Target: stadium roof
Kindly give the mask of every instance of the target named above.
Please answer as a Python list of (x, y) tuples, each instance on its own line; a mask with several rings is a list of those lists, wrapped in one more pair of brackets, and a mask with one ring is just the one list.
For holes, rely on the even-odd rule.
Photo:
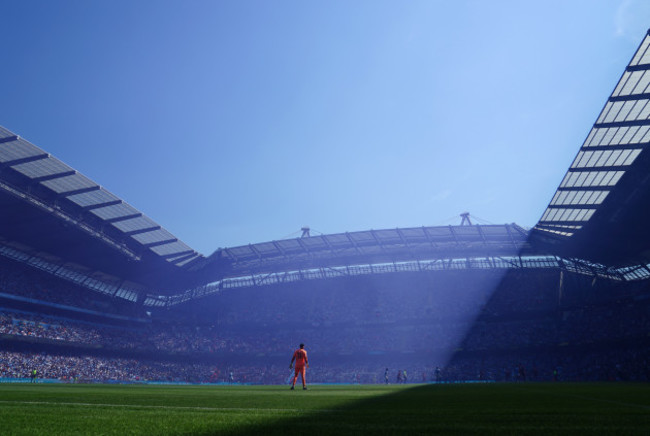
[[(64, 258), (74, 250), (73, 245), (78, 244), (95, 248), (103, 244), (102, 254), (110, 257), (157, 263), (159, 270), (165, 264), (170, 268), (183, 268), (202, 256), (196, 252), (146, 215), (72, 168), (31, 143), (0, 126), (0, 224), (0, 236), (9, 241), (13, 240)], [(76, 256), (92, 263), (88, 258), (90, 250)], [(83, 243), (80, 242), (80, 232), (84, 234)]]
[(534, 234), (541, 241), (555, 246), (561, 255), (580, 257), (614, 266), (650, 263), (650, 233), (647, 229), (650, 221), (650, 159), (647, 150), (650, 139), (650, 32), (644, 38), (605, 105), (539, 222), (534, 228)]
[(144, 214), (80, 173), (12, 132), (0, 127), (0, 255), (29, 264), (115, 296), (122, 292), (130, 299), (154, 289), (161, 295), (171, 295), (187, 289), (183, 298), (202, 287), (256, 284), (312, 274), (319, 277), (348, 273), (355, 268), (363, 272), (408, 270), (426, 268), (434, 269), (473, 264), (496, 268), (503, 264), (537, 265), (541, 262), (552, 267), (569, 262), (586, 271), (626, 279), (650, 277), (650, 231), (650, 155), (647, 150), (650, 139), (650, 33), (645, 37), (609, 98), (540, 220), (530, 233), (516, 224), (500, 225), (425, 227), (361, 231), (272, 241), (220, 249), (207, 258), (200, 255)]
[(223, 269), (223, 265), (228, 265), (226, 276), (290, 270), (295, 269), (330, 266), (334, 265), (371, 264), (440, 258), (511, 255), (534, 251), (528, 243), (528, 232), (515, 224), (506, 225), (482, 225), (403, 228), (353, 232), (279, 240), (222, 249), (218, 250), (207, 259), (197, 262), (189, 269), (193, 271), (209, 270), (215, 267)]
[[(650, 270), (626, 269), (621, 270), (578, 259), (561, 258), (550, 251), (551, 246), (534, 244), (529, 232), (515, 224), (403, 228), (366, 231), (295, 238), (221, 249), (205, 260), (195, 263), (192, 268), (203, 275), (202, 284), (173, 295), (165, 296), (148, 295), (145, 306), (170, 306), (216, 294), (226, 289), (284, 284), (301, 281), (393, 273), (428, 273), (465, 270), (553, 269), (613, 280), (636, 280), (650, 277)], [(210, 282), (209, 277), (217, 278)]]

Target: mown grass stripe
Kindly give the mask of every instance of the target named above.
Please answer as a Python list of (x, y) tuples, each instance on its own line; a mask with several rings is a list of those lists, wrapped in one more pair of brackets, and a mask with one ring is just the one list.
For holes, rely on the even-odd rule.
[[(301, 409), (260, 408), (259, 407), (253, 408), (222, 407), (186, 406), (147, 405), (127, 404), (86, 403), (78, 402), (37, 401), (4, 400), (0, 400), (1, 404), (45, 405), (77, 406), (88, 407), (105, 407), (128, 408), (172, 409), (175, 410), (194, 410), (217, 411), (241, 411), (245, 412), (256, 411), (297, 413), (306, 413), (313, 412), (313, 410)], [(333, 412), (333, 410), (322, 409), (318, 409), (318, 412)]]
[[(554, 396), (569, 398), (573, 398), (587, 401), (596, 402), (615, 405), (625, 407), (630, 407), (643, 409), (650, 410), (650, 405), (646, 405), (642, 404), (619, 401), (582, 395), (569, 393), (562, 393), (552, 392)], [(543, 393), (545, 392), (541, 390), (529, 389), (525, 389), (529, 392), (534, 392)]]

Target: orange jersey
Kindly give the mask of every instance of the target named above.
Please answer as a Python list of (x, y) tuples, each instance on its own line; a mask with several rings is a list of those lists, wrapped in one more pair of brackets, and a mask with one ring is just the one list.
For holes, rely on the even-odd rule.
[(301, 366), (303, 366), (307, 361), (307, 354), (306, 350), (302, 349), (298, 349), (294, 352), (293, 356), (296, 362), (296, 367)]

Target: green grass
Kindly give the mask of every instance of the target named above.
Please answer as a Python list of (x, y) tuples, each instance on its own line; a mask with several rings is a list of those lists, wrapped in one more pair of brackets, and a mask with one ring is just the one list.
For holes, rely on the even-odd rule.
[(486, 384), (395, 386), (311, 386), (309, 391), (290, 391), (284, 386), (144, 386), (122, 385), (48, 385), (0, 384), (0, 435), (100, 434), (105, 435), (197, 435), (298, 434), (321, 435), (337, 434), (400, 435), (433, 434), (517, 435), (646, 434), (650, 431), (650, 384)]

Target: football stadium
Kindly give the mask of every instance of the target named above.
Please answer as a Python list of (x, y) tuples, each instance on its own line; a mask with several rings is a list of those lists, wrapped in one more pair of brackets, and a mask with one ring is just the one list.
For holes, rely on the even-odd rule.
[[(461, 214), (454, 225), (393, 228), (318, 235), (304, 226), (296, 237), (216, 249), (211, 255), (201, 254), (133, 205), (49, 153), (46, 144), (34, 144), (8, 126), (0, 127), (0, 411), (3, 434), (330, 434), (645, 434), (650, 423), (650, 206), (650, 36), (648, 32), (624, 70), (581, 146), (538, 223), (529, 229), (516, 224), (478, 224), (469, 212)], [(310, 355), (305, 392), (288, 390), (296, 374), (288, 362), (301, 341)]]

